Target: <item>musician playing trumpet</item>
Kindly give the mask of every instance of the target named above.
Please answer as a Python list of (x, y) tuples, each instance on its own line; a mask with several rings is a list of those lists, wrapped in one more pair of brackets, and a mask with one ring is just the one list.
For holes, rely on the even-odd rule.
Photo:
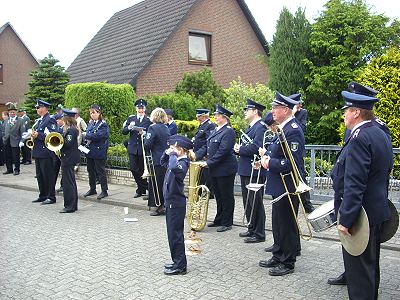
[(254, 170), (255, 157), (257, 157), (258, 149), (263, 146), (264, 134), (266, 130), (265, 125), (261, 118), (265, 106), (247, 98), (247, 104), (244, 110), (244, 114), (245, 120), (249, 123), (249, 127), (242, 136), (240, 144), (235, 144), (234, 149), (235, 153), (239, 155), (238, 166), (238, 176), (240, 174), (243, 203), (248, 226), (247, 231), (239, 233), (240, 238), (245, 236), (244, 243), (256, 243), (265, 241), (265, 209), (262, 201), (264, 188), (260, 188), (257, 192), (248, 190), (246, 186), (250, 183), (265, 183), (266, 170), (262, 168), (258, 170)]

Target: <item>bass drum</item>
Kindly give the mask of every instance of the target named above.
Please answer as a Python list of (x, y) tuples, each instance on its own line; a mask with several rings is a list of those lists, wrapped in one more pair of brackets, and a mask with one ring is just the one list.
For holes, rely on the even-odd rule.
[(334, 200), (330, 200), (314, 210), (314, 211), (309, 214), (307, 218), (312, 227), (315, 232), (320, 232), (325, 230), (335, 225), (336, 221), (334, 209)]

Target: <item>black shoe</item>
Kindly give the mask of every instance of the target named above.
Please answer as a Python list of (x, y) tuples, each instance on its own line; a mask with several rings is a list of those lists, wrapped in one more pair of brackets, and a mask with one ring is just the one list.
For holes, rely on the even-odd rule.
[(104, 199), (102, 198), (108, 197), (108, 192), (106, 191), (102, 191), (97, 198), (99, 200)]
[(3, 172), (3, 175), (12, 174), (13, 174), (13, 171), (8, 171), (8, 170), (5, 172)]
[(83, 195), (85, 197), (93, 195), (96, 195), (97, 194), (96, 190), (90, 190)]
[(347, 281), (345, 275), (345, 273), (342, 273), (342, 274), (335, 278), (329, 278), (327, 282), (330, 285), (347, 285)]
[(58, 193), (63, 193), (63, 187), (61, 187), (55, 191)]
[(259, 266), (267, 268), (273, 268), (279, 265), (280, 265), (279, 259), (278, 261), (277, 259), (273, 257), (266, 261), (265, 260), (261, 260), (259, 263)]
[(219, 227), (220, 225), (214, 223), (210, 223), (206, 226), (209, 227)]
[(55, 200), (47, 199), (45, 200), (40, 204), (42, 205), (53, 204), (57, 202)]
[(164, 268), (167, 269), (172, 269), (174, 267), (174, 263), (168, 263), (164, 265)]
[(137, 192), (136, 192), (133, 197), (134, 198), (138, 198), (142, 196), (142, 194)]
[(260, 239), (254, 236), (250, 237), (248, 237), (244, 239), (244, 242), (247, 243), (254, 243), (265, 242), (265, 239)]
[(269, 275), (272, 276), (281, 276), (289, 274), (294, 272), (294, 268), (290, 268), (282, 264), (279, 264), (279, 265), (269, 270)]
[(30, 165), (32, 163), (30, 162), (26, 162), (22, 164), (26, 165)]
[(20, 174), (20, 172), (18, 171), (14, 171), (13, 175), (15, 176)]
[(267, 252), (272, 252), (274, 248), (274, 244), (271, 246), (267, 247), (264, 249), (266, 253)]
[(165, 215), (165, 210), (161, 209), (163, 210), (158, 210), (157, 208), (157, 210), (150, 213), (150, 216), (158, 216)]
[(181, 268), (183, 269), (164, 269), (164, 274), (167, 275), (185, 275), (187, 273), (187, 269), (185, 268)]
[(217, 232), (224, 232), (232, 229), (232, 226), (220, 226), (219, 228), (218, 226)]
[(46, 199), (42, 199), (38, 198), (38, 199), (32, 201), (32, 203), (37, 203), (42, 202)]
[(253, 234), (248, 231), (245, 232), (243, 232), (239, 233), (239, 237), (251, 237), (252, 235)]
[(301, 251), (298, 251), (296, 254), (296, 256), (301, 256)]
[(75, 210), (65, 209), (65, 208), (58, 213), (71, 213), (75, 212)]

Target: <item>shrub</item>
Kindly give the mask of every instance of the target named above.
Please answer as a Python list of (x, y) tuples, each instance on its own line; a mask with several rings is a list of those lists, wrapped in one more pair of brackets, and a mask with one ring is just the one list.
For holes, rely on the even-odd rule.
[(106, 163), (108, 167), (110, 167), (129, 168), (129, 159), (127, 150), (125, 146), (121, 144), (115, 144), (117, 145), (110, 146), (107, 152), (107, 161)]

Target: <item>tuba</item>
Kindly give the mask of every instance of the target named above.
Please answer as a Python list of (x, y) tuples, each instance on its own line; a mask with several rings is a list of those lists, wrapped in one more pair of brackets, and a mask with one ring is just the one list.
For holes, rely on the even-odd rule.
[(64, 139), (62, 135), (60, 133), (56, 132), (52, 132), (46, 135), (44, 145), (45, 143), (46, 148), (54, 152), (60, 157), (61, 155), (60, 151), (64, 144)]

